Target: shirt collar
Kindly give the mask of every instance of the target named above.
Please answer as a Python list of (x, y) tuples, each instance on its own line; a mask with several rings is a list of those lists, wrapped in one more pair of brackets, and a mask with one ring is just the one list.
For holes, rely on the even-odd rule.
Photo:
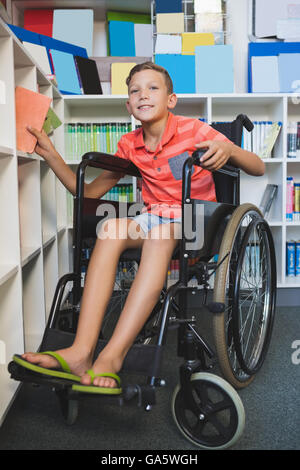
[[(161, 150), (163, 146), (167, 144), (175, 134), (177, 129), (177, 120), (173, 113), (169, 112), (167, 123), (161, 140), (158, 145), (157, 151)], [(135, 142), (135, 148), (140, 148), (145, 146), (143, 135), (143, 131), (142, 127), (137, 130)]]

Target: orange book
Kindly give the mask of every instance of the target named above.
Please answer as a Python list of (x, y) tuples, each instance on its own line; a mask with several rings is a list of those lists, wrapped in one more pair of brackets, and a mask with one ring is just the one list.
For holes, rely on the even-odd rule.
[(27, 126), (33, 127), (40, 131), (41, 131), (52, 99), (44, 95), (32, 91), (22, 87), (17, 86), (15, 90), (16, 116), (17, 149), (24, 152), (33, 153), (37, 142), (37, 139), (27, 130)]

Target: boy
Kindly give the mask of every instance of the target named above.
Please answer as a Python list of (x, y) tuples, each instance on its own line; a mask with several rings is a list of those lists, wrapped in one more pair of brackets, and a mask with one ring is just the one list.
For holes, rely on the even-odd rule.
[[(227, 138), (199, 120), (176, 116), (168, 111), (175, 108), (177, 101), (168, 72), (155, 64), (148, 62), (134, 67), (126, 81), (129, 95), (126, 109), (143, 124), (141, 128), (122, 137), (118, 146), (117, 156), (132, 160), (140, 169), (143, 179), (143, 198), (148, 211), (134, 218), (110, 219), (103, 224), (89, 264), (81, 306), (81, 310), (75, 339), (72, 347), (58, 351), (58, 356), (24, 353), (23, 358), (27, 361), (47, 369), (58, 369), (61, 365), (57, 357), (66, 361), (71, 372), (80, 378), (82, 391), (87, 390), (89, 385), (101, 393), (108, 393), (113, 387), (118, 394), (120, 383), (117, 374), (121, 369), (125, 356), (155, 305), (162, 289), (170, 259), (180, 237), (181, 225), (181, 171), (184, 160), (197, 148), (208, 148), (202, 159), (202, 168), (194, 167), (192, 178), (192, 197), (197, 199), (216, 200), (213, 180), (211, 172), (221, 167), (228, 161), (250, 174), (258, 176), (264, 174), (264, 164), (258, 156), (231, 143)], [(127, 248), (142, 248), (141, 262), (116, 328), (109, 342), (93, 364), (92, 359), (105, 311), (113, 290), (116, 267), (121, 253)], [(32, 134), (38, 138), (36, 152), (45, 159), (61, 181), (73, 195), (76, 191), (76, 177), (57, 152), (46, 134), (31, 128)], [(109, 171), (103, 171), (100, 176), (84, 188), (86, 197), (99, 198), (117, 183), (122, 175)]]

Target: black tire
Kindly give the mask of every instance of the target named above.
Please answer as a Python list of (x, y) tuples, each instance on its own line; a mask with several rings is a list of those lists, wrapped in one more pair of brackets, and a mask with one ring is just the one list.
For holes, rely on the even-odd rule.
[(215, 450), (228, 448), (235, 444), (242, 434), (245, 426), (245, 412), (241, 399), (233, 387), (222, 378), (210, 373), (194, 373), (191, 378), (193, 392), (196, 408), (185, 401), (184, 395), (179, 385), (175, 388), (172, 399), (172, 412), (175, 423), (183, 436), (196, 446), (205, 449)]
[[(248, 386), (252, 381), (265, 358), (271, 336), (275, 310), (276, 290), (276, 261), (273, 240), (270, 230), (258, 208), (251, 204), (242, 204), (233, 213), (227, 225), (221, 245), (218, 260), (221, 263), (216, 272), (214, 287), (214, 301), (225, 303), (225, 312), (213, 315), (213, 328), (216, 351), (221, 371), (224, 377), (236, 388), (242, 388)], [(252, 236), (254, 239), (254, 252), (258, 254), (256, 259), (258, 278), (253, 281), (245, 279), (246, 264), (250, 262), (248, 247), (251, 251)], [(253, 331), (248, 332), (247, 328), (257, 327), (251, 350), (246, 353), (245, 348), (246, 335), (251, 336)], [(244, 314), (245, 325), (240, 325)]]

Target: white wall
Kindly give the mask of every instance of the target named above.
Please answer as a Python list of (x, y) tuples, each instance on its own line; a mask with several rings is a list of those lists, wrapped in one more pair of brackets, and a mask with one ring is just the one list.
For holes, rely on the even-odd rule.
[(248, 74), (248, 65), (247, 61), (248, 57), (248, 25), (249, 21), (248, 8), (248, 0), (227, 0), (228, 26), (231, 33), (228, 42), (233, 45), (234, 57), (235, 93), (246, 93), (248, 90), (247, 78)]

